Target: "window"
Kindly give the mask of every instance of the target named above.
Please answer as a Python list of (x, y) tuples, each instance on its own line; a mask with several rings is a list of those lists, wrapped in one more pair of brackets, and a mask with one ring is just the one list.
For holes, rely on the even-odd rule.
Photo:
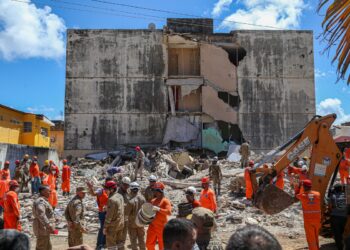
[(15, 119), (10, 119), (10, 123), (18, 125), (22, 123), (21, 122)]
[(180, 76), (184, 75), (191, 76), (199, 76), (200, 74), (200, 67), (199, 60), (200, 58), (199, 53), (199, 49), (197, 48), (169, 48), (168, 56), (169, 56), (168, 60), (169, 72), (168, 74), (171, 76)]
[(23, 125), (23, 132), (32, 132), (32, 122), (24, 122)]
[(48, 129), (46, 128), (41, 127), (40, 134), (46, 137), (48, 137)]

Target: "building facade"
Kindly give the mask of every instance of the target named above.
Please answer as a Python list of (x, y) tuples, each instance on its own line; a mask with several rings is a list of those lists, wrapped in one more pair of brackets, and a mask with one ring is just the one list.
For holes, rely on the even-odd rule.
[(227, 150), (230, 141), (239, 144), (246, 140), (250, 140), (254, 151), (266, 151), (282, 143), (300, 129), (315, 113), (314, 73), (313, 56), (313, 35), (311, 31), (233, 31), (229, 33), (213, 33), (213, 19), (168, 19), (167, 26), (162, 31), (153, 28), (141, 30), (68, 30), (66, 77), (65, 120), (65, 147), (67, 153), (109, 150), (124, 146), (139, 144), (171, 144), (189, 147), (204, 147), (217, 153)]
[(52, 123), (55, 125), (50, 128), (50, 134), (51, 148), (55, 149), (57, 152), (59, 157), (62, 158), (64, 154), (64, 121), (60, 120), (52, 120)]

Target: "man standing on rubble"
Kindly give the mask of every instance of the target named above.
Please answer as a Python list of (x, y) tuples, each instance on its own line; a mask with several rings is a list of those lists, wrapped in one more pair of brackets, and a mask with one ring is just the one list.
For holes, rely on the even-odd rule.
[(63, 194), (63, 196), (67, 195), (68, 197), (70, 193), (70, 181), (71, 173), (70, 166), (67, 165), (67, 160), (65, 159), (61, 162), (64, 164), (62, 170), (62, 182), (61, 186)]
[(106, 245), (108, 249), (112, 249), (113, 247), (117, 249), (124, 249), (123, 235), (124, 221), (124, 201), (122, 196), (117, 192), (116, 193), (117, 188), (117, 184), (113, 181), (109, 181), (105, 183), (105, 189), (108, 195), (108, 202), (106, 211), (106, 215), (103, 232), (106, 237)]
[(158, 182), (154, 185), (154, 189), (155, 197), (151, 203), (153, 205), (153, 209), (156, 213), (155, 218), (149, 226), (147, 233), (146, 244), (147, 250), (155, 250), (155, 246), (158, 241), (158, 250), (164, 250), (163, 237), (163, 233), (164, 227), (168, 220), (168, 216), (170, 216), (172, 209), (170, 201), (164, 196), (164, 191), (165, 187), (163, 183)]
[(249, 159), (250, 153), (250, 145), (249, 141), (247, 141), (243, 143), (242, 144), (240, 147), (239, 152), (241, 155), (241, 167), (243, 170), (246, 166), (247, 167)]
[(135, 151), (136, 149), (136, 164), (134, 178), (135, 182), (137, 179), (137, 174), (140, 173), (140, 177), (142, 181), (143, 177), (143, 171), (144, 165), (145, 153), (141, 150), (140, 146), (136, 146)]
[(220, 196), (221, 186), (222, 174), (220, 166), (218, 163), (218, 157), (214, 157), (213, 161), (209, 168), (209, 176), (213, 183), (215, 194), (218, 196)]
[(28, 187), (28, 183), (30, 180), (29, 174), (29, 170), (31, 163), (29, 159), (29, 155), (27, 154), (25, 154), (20, 164), (21, 167), (23, 171), (22, 179), (21, 182), (23, 186), (21, 186), (21, 192), (24, 192), (24, 190), (29, 190)]
[(304, 222), (304, 226), (307, 242), (308, 242), (309, 250), (319, 250), (319, 242), (318, 237), (321, 226), (321, 216), (320, 193), (315, 191), (311, 191), (312, 184), (311, 180), (307, 179), (302, 181), (303, 191), (299, 193), (296, 197), (300, 200), (302, 206), (303, 212)]
[(83, 233), (86, 233), (87, 231), (83, 225), (84, 213), (84, 205), (82, 201), (85, 197), (86, 191), (84, 187), (77, 187), (76, 190), (76, 195), (68, 204), (65, 210), (65, 217), (67, 221), (68, 229), (68, 241), (69, 247), (71, 247), (83, 244)]
[(203, 177), (201, 180), (203, 190), (201, 192), (199, 201), (202, 207), (206, 208), (214, 212), (214, 214), (217, 210), (217, 206), (215, 194), (213, 190), (209, 188), (209, 183), (210, 181), (208, 177)]
[(20, 204), (18, 199), (19, 185), (16, 180), (13, 180), (9, 182), (9, 190), (5, 195), (3, 198), (4, 204), (4, 229), (17, 229), (15, 230), (21, 231), (20, 217)]
[(128, 198), (128, 192), (129, 186), (131, 181), (129, 177), (123, 177), (121, 183), (120, 187), (118, 189), (118, 193), (123, 197), (124, 205), (124, 224), (122, 236), (122, 240), (119, 245), (118, 248), (119, 249), (124, 249), (124, 247), (127, 235), (128, 229), (128, 216), (130, 208), (126, 205), (128, 205), (129, 196)]
[(142, 206), (146, 201), (144, 197), (143, 196), (138, 194), (140, 187), (140, 186), (137, 182), (132, 182), (130, 185), (130, 198), (127, 205), (129, 213), (127, 214), (128, 218), (129, 237), (130, 239), (131, 245), (131, 249), (134, 250), (145, 250), (145, 241), (144, 237), (145, 235), (145, 231), (144, 227), (139, 227), (135, 222), (136, 218), (138, 215), (138, 213)]
[(54, 219), (54, 213), (51, 206), (48, 201), (49, 196), (50, 194), (50, 190), (49, 186), (45, 185), (41, 185), (39, 188), (39, 192), (40, 196), (34, 201), (32, 210), (34, 219), (33, 222), (33, 232), (37, 239), (36, 244), (36, 250), (51, 250), (52, 248), (50, 238), (50, 234), (54, 234), (55, 230), (54, 224), (51, 223), (51, 220)]
[(40, 168), (38, 164), (37, 156), (33, 156), (32, 162), (30, 166), (29, 173), (30, 171), (31, 183), (31, 188), (32, 194), (36, 194), (39, 192), (40, 180)]
[(149, 181), (149, 187), (148, 185), (144, 191), (144, 196), (147, 202), (151, 202), (151, 201), (154, 197), (154, 186), (157, 181), (157, 180), (156, 176), (152, 175), (150, 175), (148, 179)]

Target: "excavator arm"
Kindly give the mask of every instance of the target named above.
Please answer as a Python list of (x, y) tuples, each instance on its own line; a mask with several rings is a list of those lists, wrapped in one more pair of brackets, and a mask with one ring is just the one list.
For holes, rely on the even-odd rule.
[(257, 207), (269, 214), (274, 214), (283, 210), (294, 203), (295, 199), (287, 193), (270, 184), (272, 179), (287, 167), (299, 156), (309, 148), (311, 147), (311, 151), (309, 171), (309, 177), (312, 182), (312, 189), (319, 192), (323, 201), (330, 179), (336, 171), (338, 165), (341, 158), (341, 153), (334, 141), (330, 131), (331, 126), (337, 117), (334, 113), (323, 117), (317, 116), (312, 119), (304, 128), (285, 144), (278, 149), (276, 153), (286, 150), (272, 166), (267, 166), (268, 161), (263, 160), (256, 164), (250, 175), (252, 183), (254, 195), (254, 202)]

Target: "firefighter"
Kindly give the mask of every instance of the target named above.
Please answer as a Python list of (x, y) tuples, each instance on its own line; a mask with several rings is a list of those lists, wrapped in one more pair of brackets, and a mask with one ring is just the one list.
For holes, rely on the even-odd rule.
[(318, 237), (321, 226), (321, 216), (320, 193), (312, 190), (312, 184), (311, 180), (307, 179), (302, 181), (303, 190), (296, 196), (300, 200), (302, 207), (303, 211), (304, 223), (304, 227), (308, 244), (310, 250), (319, 250), (319, 242)]
[(12, 179), (11, 178), (10, 172), (10, 168), (8, 167), (10, 167), (10, 163), (9, 161), (5, 161), (4, 166), (4, 167), (0, 172), (0, 178), (2, 175), (6, 175), (8, 180)]
[(193, 209), (200, 206), (200, 202), (199, 201), (195, 199), (195, 196), (197, 192), (195, 187), (191, 186), (187, 188), (185, 192), (186, 198), (187, 201), (192, 205), (192, 209)]
[(9, 190), (5, 195), (3, 199), (4, 203), (4, 229), (15, 229), (19, 231), (21, 231), (20, 217), (20, 206), (18, 198), (19, 186), (19, 184), (14, 180), (13, 180), (9, 182)]
[(284, 171), (282, 171), (274, 177), (271, 182), (271, 183), (277, 187), (282, 190), (284, 189), (284, 175), (285, 177)]
[(246, 199), (248, 200), (252, 200), (253, 192), (253, 188), (251, 180), (250, 171), (252, 171), (254, 166), (254, 161), (252, 160), (250, 160), (248, 166), (245, 168), (244, 175), (246, 190)]
[[(302, 182), (302, 181), (307, 180), (308, 180), (309, 176), (308, 173), (308, 169), (306, 165), (302, 165), (301, 168), (294, 167), (290, 166), (288, 168), (288, 175), (296, 174), (299, 178), (299, 183), (294, 183), (294, 188), (295, 196), (300, 192), (302, 192), (302, 187), (303, 189)], [(300, 163), (302, 162), (304, 161), (300, 161)], [(298, 164), (300, 165), (299, 162)]]
[(50, 193), (50, 187), (46, 185), (41, 185), (39, 188), (39, 192), (40, 196), (34, 201), (33, 206), (33, 231), (37, 239), (36, 244), (36, 250), (51, 250), (52, 248), (50, 238), (50, 234), (54, 234), (55, 230), (54, 224), (50, 221), (54, 218), (54, 213), (52, 208), (48, 201)]
[(31, 188), (32, 194), (36, 194), (39, 192), (40, 180), (40, 170), (37, 159), (37, 156), (34, 156), (30, 165), (29, 171), (31, 179)]
[(346, 184), (346, 181), (349, 175), (350, 160), (348, 160), (344, 157), (346, 156), (344, 154), (340, 162), (339, 167), (339, 171), (341, 184)]
[(136, 149), (136, 164), (134, 176), (134, 179), (136, 182), (137, 178), (137, 174), (140, 173), (140, 177), (142, 181), (143, 177), (143, 171), (144, 165), (145, 153), (141, 150), (140, 146), (136, 146), (135, 151)]
[(242, 143), (242, 145), (240, 147), (239, 152), (241, 155), (241, 161), (240, 159), (241, 164), (241, 168), (244, 169), (248, 164), (250, 153), (250, 148), (249, 141)]
[(147, 202), (151, 202), (151, 201), (154, 197), (154, 195), (153, 188), (155, 184), (157, 181), (157, 180), (156, 176), (152, 175), (150, 175), (149, 179), (148, 177), (149, 183), (149, 184), (144, 191), (144, 196)]
[(212, 181), (213, 181), (214, 190), (216, 195), (220, 196), (221, 186), (222, 174), (220, 166), (217, 162), (218, 162), (218, 157), (214, 157), (213, 161), (209, 168), (209, 176)]
[[(47, 183), (50, 187), (51, 191), (50, 193), (49, 202), (55, 211), (56, 205), (57, 207), (58, 201), (56, 187), (56, 172), (53, 166), (50, 167), (50, 172), (48, 175), (47, 179)], [(44, 179), (43, 183), (46, 184)]]
[(108, 196), (108, 200), (106, 212), (106, 216), (104, 226), (103, 232), (106, 237), (106, 245), (108, 249), (119, 249), (119, 246), (124, 246), (123, 239), (124, 215), (124, 200), (122, 196), (117, 192), (116, 193), (117, 188), (117, 184), (113, 181), (109, 181), (105, 183), (105, 189)]
[(130, 197), (128, 201), (128, 206), (126, 207), (129, 207), (128, 212), (129, 210), (128, 217), (128, 231), (131, 244), (131, 249), (134, 250), (144, 250), (146, 249), (144, 235), (145, 237), (145, 231), (144, 227), (140, 227), (136, 225), (135, 220), (142, 205), (146, 202), (145, 198), (141, 195), (139, 194), (140, 186), (138, 183), (134, 182), (133, 181), (130, 185)]
[(199, 201), (202, 207), (206, 208), (214, 212), (214, 214), (217, 210), (217, 206), (215, 194), (213, 190), (209, 188), (209, 183), (210, 181), (208, 177), (203, 177), (201, 180), (203, 190), (201, 192)]
[[(69, 202), (65, 210), (65, 217), (67, 221), (68, 229), (68, 241), (69, 247), (77, 246), (83, 244), (83, 233), (87, 233), (87, 231), (83, 225), (84, 213), (84, 205), (82, 201), (85, 197), (86, 191), (84, 187), (77, 187), (76, 190), (76, 194), (73, 199)], [(52, 193), (52, 188), (51, 191)]]
[(127, 235), (128, 229), (128, 218), (127, 214), (129, 214), (129, 209), (131, 209), (127, 206), (129, 197), (128, 196), (128, 191), (130, 184), (131, 181), (129, 177), (123, 177), (121, 183), (120, 187), (118, 189), (118, 193), (123, 197), (124, 203), (124, 224), (122, 236), (122, 240), (121, 241), (118, 245), (118, 249), (124, 249), (124, 247)]
[(65, 159), (61, 162), (65, 165), (62, 168), (62, 182), (61, 187), (63, 194), (63, 196), (69, 196), (70, 194), (70, 181), (71, 173), (70, 166), (67, 165), (67, 160)]
[(3, 174), (1, 177), (2, 179), (0, 181), (0, 215), (2, 214), (4, 205), (4, 200), (3, 200), (5, 195), (9, 190), (9, 182), (10, 182), (7, 178), (7, 174)]
[(45, 160), (44, 165), (41, 169), (42, 172), (48, 173), (50, 170), (50, 165), (49, 160)]
[(146, 244), (147, 250), (155, 250), (155, 246), (158, 241), (158, 250), (164, 250), (163, 239), (162, 237), (163, 233), (164, 227), (168, 220), (168, 216), (170, 216), (172, 209), (170, 201), (164, 196), (164, 189), (165, 187), (163, 183), (157, 182), (154, 186), (154, 190), (155, 198), (151, 202), (153, 209), (156, 213), (155, 217), (151, 224), (150, 224), (148, 229), (147, 234)]

